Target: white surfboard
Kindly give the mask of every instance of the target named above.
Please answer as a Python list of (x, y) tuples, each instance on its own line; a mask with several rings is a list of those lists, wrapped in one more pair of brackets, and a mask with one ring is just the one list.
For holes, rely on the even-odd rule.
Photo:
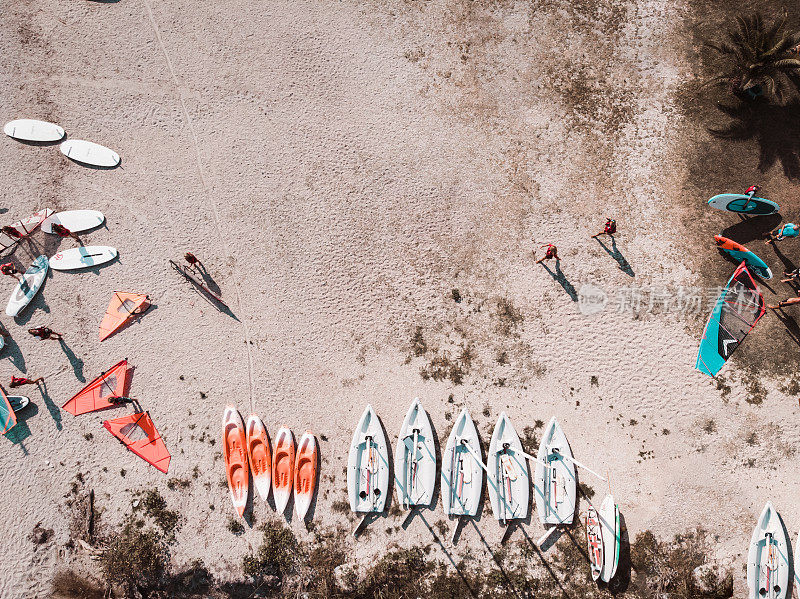
[(26, 271), (23, 276), (22, 280), (18, 282), (12, 294), (6, 309), (6, 315), (16, 317), (30, 302), (39, 290), (45, 280), (48, 268), (48, 261), (46, 256), (43, 255), (38, 257)]
[(388, 443), (378, 418), (371, 405), (367, 404), (356, 428), (350, 447), (347, 474), (347, 485), (351, 509), (355, 512), (383, 512), (386, 503), (389, 487), (389, 461)]
[(489, 497), (493, 513), (499, 521), (505, 523), (513, 519), (524, 519), (528, 516), (530, 493), (530, 479), (526, 457), (522, 456), (523, 449), (519, 437), (505, 412), (501, 412), (492, 435), (487, 458), (487, 467), (491, 475), (488, 486)]
[(476, 427), (466, 407), (457, 418), (449, 436), (443, 456), (441, 476), (441, 491), (445, 515), (451, 516), (475, 516), (480, 505), (484, 472), (472, 452), (476, 452), (480, 457), (480, 443)]
[(65, 271), (86, 268), (101, 265), (110, 261), (116, 258), (118, 254), (116, 248), (105, 246), (85, 246), (74, 248), (59, 252), (50, 258), (49, 263), (51, 269)]
[(46, 233), (53, 234), (52, 227), (53, 224), (59, 224), (63, 226), (73, 233), (78, 233), (92, 229), (101, 225), (105, 219), (103, 213), (95, 210), (73, 210), (55, 213), (40, 224), (42, 229)]
[(600, 575), (601, 580), (607, 583), (615, 576), (619, 562), (621, 543), (621, 533), (620, 516), (618, 507), (615, 503), (612, 495), (608, 494), (604, 499), (598, 513), (602, 532), (603, 554), (603, 564), (602, 571)]
[(7, 396), (8, 402), (12, 409), (15, 413), (20, 411), (29, 405), (30, 401), (29, 397), (23, 396)]
[(37, 142), (53, 142), (61, 140), (65, 134), (65, 130), (61, 127), (55, 124), (44, 121), (32, 119), (18, 119), (6, 123), (4, 127), (4, 133), (8, 136), (19, 140)]
[(95, 166), (108, 168), (115, 167), (120, 163), (120, 156), (112, 150), (96, 143), (83, 140), (72, 139), (64, 142), (60, 145), (60, 149), (63, 154), (69, 158), (78, 162)]
[(767, 502), (760, 516), (751, 538), (747, 564), (747, 580), (751, 598), (785, 599), (788, 595), (790, 564), (788, 560), (788, 540), (779, 517), (771, 502)]
[(401, 507), (406, 508), (431, 505), (436, 479), (436, 459), (433, 433), (430, 419), (417, 398), (415, 397), (402, 425), (395, 452), (395, 486)]
[(571, 461), (561, 457), (573, 458), (566, 436), (554, 416), (545, 429), (538, 451), (535, 472), (535, 494), (538, 517), (543, 524), (571, 524), (575, 513), (577, 485), (575, 467)]

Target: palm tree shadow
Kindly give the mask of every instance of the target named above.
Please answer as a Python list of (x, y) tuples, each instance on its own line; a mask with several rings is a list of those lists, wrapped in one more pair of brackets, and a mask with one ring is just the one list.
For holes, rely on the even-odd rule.
[(621, 253), (617, 247), (615, 238), (611, 234), (611, 247), (610, 249), (601, 241), (599, 237), (593, 237), (600, 245), (618, 264), (620, 269), (626, 274), (632, 277), (636, 276), (630, 264), (627, 260)]
[(551, 270), (547, 264), (543, 262), (541, 264), (554, 280), (560, 284), (565, 291), (570, 297), (573, 302), (578, 302), (578, 296), (574, 287), (566, 278), (560, 268), (560, 262), (558, 259), (555, 264), (555, 270)]
[(763, 173), (780, 161), (785, 176), (790, 179), (800, 179), (800, 99), (795, 99), (782, 106), (772, 105), (764, 96), (749, 102), (739, 102), (733, 105), (718, 103), (717, 108), (731, 119), (727, 125), (717, 128), (709, 128), (709, 132), (717, 138), (738, 141), (755, 140), (759, 147), (759, 158), (758, 169)]

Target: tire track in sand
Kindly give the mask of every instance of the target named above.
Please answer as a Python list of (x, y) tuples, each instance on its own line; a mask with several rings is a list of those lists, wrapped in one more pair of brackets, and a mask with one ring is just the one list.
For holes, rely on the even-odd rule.
[[(184, 90), (181, 86), (175, 73), (172, 62), (164, 44), (152, 10), (150, 0), (143, 0), (148, 16), (159, 46), (165, 58), (170, 75), (177, 90), (182, 110), (190, 132), (196, 157), (199, 176), (206, 201), (211, 207), (217, 237), (221, 242), (225, 251), (226, 255), (231, 255), (227, 241), (222, 233), (218, 209), (206, 181), (203, 164), (202, 156), (195, 129), (184, 99)], [(250, 409), (253, 412), (253, 362), (250, 344), (250, 332), (243, 314), (241, 296), (238, 283), (239, 279), (235, 261), (233, 271), (234, 278), (233, 285), (236, 296), (237, 308), (242, 317), (240, 321), (243, 328), (248, 361), (248, 385)]]

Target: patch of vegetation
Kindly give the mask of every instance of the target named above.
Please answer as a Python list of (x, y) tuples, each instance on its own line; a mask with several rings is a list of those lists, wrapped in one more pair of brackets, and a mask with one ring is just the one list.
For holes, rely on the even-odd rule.
[(746, 398), (746, 402), (752, 405), (761, 405), (764, 401), (766, 397), (767, 391), (758, 379), (754, 378), (748, 383), (747, 388), (748, 394)]
[(134, 508), (134, 512), (141, 510), (153, 521), (168, 538), (173, 539), (176, 532), (179, 527), (180, 520), (180, 516), (178, 512), (167, 509), (167, 502), (157, 489), (150, 489), (146, 491), (135, 494), (139, 498), (139, 502)]
[(173, 490), (178, 488), (183, 489), (188, 489), (191, 485), (191, 481), (188, 479), (184, 479), (173, 477), (168, 480), (167, 485), (168, 489)]
[(261, 529), (263, 533), (262, 543), (255, 554), (246, 555), (242, 562), (242, 571), (246, 575), (258, 578), (266, 576), (276, 576), (280, 579), (296, 570), (298, 557), (298, 542), (291, 530), (279, 520), (262, 526)]
[(414, 356), (419, 357), (424, 356), (428, 350), (427, 344), (424, 338), (421, 326), (417, 326), (415, 329), (411, 339), (411, 351)]
[(238, 536), (244, 534), (245, 528), (241, 521), (237, 518), (231, 516), (228, 522), (227, 529), (233, 534)]
[(748, 433), (745, 439), (745, 443), (750, 446), (754, 446), (757, 444), (758, 440), (757, 433), (754, 431), (750, 431), (752, 432)]
[(99, 583), (91, 579), (75, 573), (71, 570), (60, 570), (56, 572), (52, 581), (52, 599), (104, 599), (106, 595), (105, 590)]
[[(464, 362), (464, 351), (462, 350), (461, 356), (456, 360), (452, 360), (448, 352), (444, 351), (440, 353), (437, 352), (428, 364), (420, 369), (420, 375), (425, 380), (431, 379), (438, 381), (449, 379), (452, 383), (457, 385), (462, 384), (465, 376), (468, 372), (469, 364)], [(466, 357), (470, 360), (473, 358), (472, 354), (468, 353)]]
[(523, 434), (521, 438), (521, 442), (524, 449), (527, 453), (534, 454), (538, 449), (538, 441), (535, 428), (527, 425), (523, 428)]
[(731, 387), (725, 380), (724, 376), (721, 375), (716, 378), (716, 388), (721, 392), (721, 396), (724, 401), (727, 401), (727, 397), (731, 392)]
[(704, 421), (702, 425), (702, 429), (705, 433), (710, 434), (716, 432), (717, 428), (716, 424), (714, 420), (709, 418)]
[(93, 438), (93, 434), (89, 432), (88, 432), (84, 434), (84, 439), (88, 441), (91, 441)]
[(594, 375), (593, 374), (590, 378), (590, 386), (598, 387), (599, 385), (599, 381), (598, 376)]
[(580, 494), (588, 499), (593, 498), (595, 494), (595, 490), (590, 486), (586, 483), (580, 482), (578, 485), (578, 489)]
[(459, 303), (462, 301), (462, 297), (460, 292), (458, 288), (453, 288), (451, 291), (451, 296), (453, 300), (457, 303)]
[(497, 328), (500, 333), (505, 336), (510, 336), (516, 333), (517, 327), (524, 319), (522, 313), (514, 306), (510, 300), (503, 298), (497, 299), (495, 315), (498, 321)]
[(162, 534), (155, 530), (141, 528), (135, 520), (129, 519), (119, 533), (112, 535), (99, 563), (109, 584), (121, 586), (131, 594), (134, 589), (139, 588), (149, 589), (158, 587), (161, 583), (169, 562), (169, 551)]
[(796, 378), (792, 378), (788, 383), (780, 387), (781, 391), (791, 396), (797, 396), (800, 392), (800, 382)]

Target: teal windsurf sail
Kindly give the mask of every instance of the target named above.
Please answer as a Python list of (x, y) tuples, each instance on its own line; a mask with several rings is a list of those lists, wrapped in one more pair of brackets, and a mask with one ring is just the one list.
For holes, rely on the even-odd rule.
[(13, 410), (4, 391), (0, 387), (0, 430), (0, 434), (4, 434), (14, 426), (17, 424), (17, 419)]
[(742, 262), (732, 275), (717, 301), (706, 325), (700, 344), (695, 368), (710, 376), (715, 376), (730, 356), (765, 313), (764, 299), (746, 266), (746, 262)]

